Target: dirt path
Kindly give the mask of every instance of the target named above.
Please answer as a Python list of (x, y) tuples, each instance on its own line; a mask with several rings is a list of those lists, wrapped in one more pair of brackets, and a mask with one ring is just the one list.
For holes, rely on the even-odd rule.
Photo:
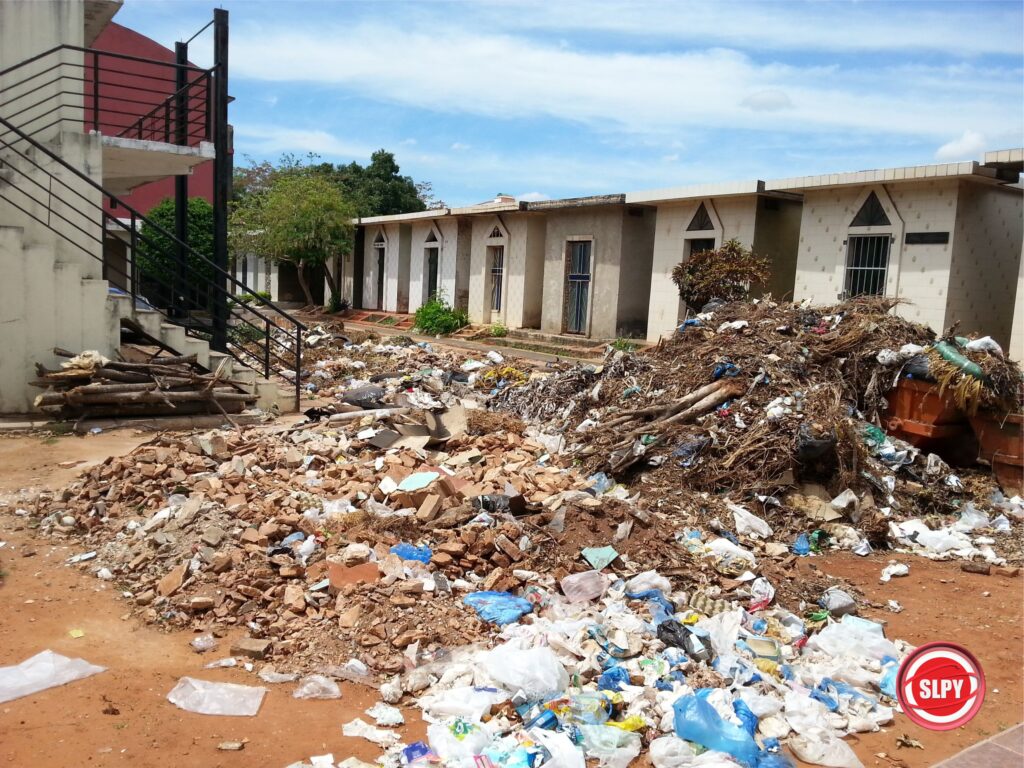
[[(110, 586), (64, 564), (76, 550), (34, 538), (22, 519), (8, 513), (0, 516), (0, 568), (5, 574), (0, 591), (0, 665), (14, 664), (46, 648), (108, 667), (108, 671), (86, 680), (0, 705), (0, 763), (15, 766), (113, 766), (248, 767), (280, 768), (313, 755), (332, 751), (337, 761), (350, 755), (371, 761), (381, 750), (366, 741), (343, 737), (341, 727), (379, 699), (374, 689), (345, 684), (341, 701), (310, 701), (292, 699), (293, 685), (272, 686), (257, 717), (234, 718), (193, 715), (171, 706), (164, 697), (182, 675), (254, 685), (254, 677), (238, 669), (203, 670), (205, 662), (227, 654), (227, 642), (211, 656), (192, 653), (187, 633), (166, 634), (128, 617), (126, 606)], [(905, 608), (901, 614), (867, 608), (862, 614), (888, 623), (887, 636), (918, 644), (937, 639), (964, 643), (981, 660), (990, 691), (981, 714), (965, 727), (944, 735), (915, 727), (900, 715), (894, 725), (851, 742), (866, 766), (927, 766), (1022, 720), (1022, 616), (1024, 580), (962, 573), (955, 563), (937, 563), (917, 558), (895, 558), (910, 564), (910, 576), (881, 585), (877, 578), (889, 558), (842, 555), (800, 561), (802, 571), (815, 566), (860, 588), (869, 600), (882, 604), (896, 598)], [(68, 481), (86, 464), (59, 466), (72, 461), (96, 462), (146, 441), (151, 435), (117, 432), (95, 436), (42, 439), (37, 436), (0, 438), (0, 492), (36, 485), (54, 487)], [(405, 741), (424, 737), (424, 728), (413, 711), (406, 711)], [(897, 749), (896, 738), (905, 732), (922, 743), (925, 750)], [(249, 739), (242, 752), (218, 752), (220, 741)], [(68, 633), (75, 628), (85, 633), (75, 640)], [(876, 756), (882, 752), (903, 763)]]

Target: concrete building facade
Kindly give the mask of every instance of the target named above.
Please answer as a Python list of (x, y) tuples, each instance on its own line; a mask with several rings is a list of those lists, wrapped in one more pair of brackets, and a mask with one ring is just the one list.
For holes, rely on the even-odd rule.
[(940, 332), (958, 321), (960, 332), (989, 334), (1005, 345), (1010, 342), (1020, 265), (1023, 215), (1021, 187), (1007, 183), (1011, 176), (975, 162), (957, 163), (768, 181), (767, 188), (801, 193), (803, 202), (794, 298), (819, 304), (832, 303), (843, 297), (867, 293), (899, 297), (907, 301), (895, 311)]
[(732, 238), (770, 259), (772, 272), (769, 284), (755, 287), (754, 293), (769, 293), (776, 298), (788, 298), (792, 293), (801, 215), (800, 197), (787, 193), (765, 194), (762, 180), (673, 188), (626, 194), (626, 202), (656, 205), (656, 231), (653, 249), (651, 282), (645, 338), (652, 342), (674, 333), (686, 309), (670, 276), (674, 267), (698, 251), (715, 249)]

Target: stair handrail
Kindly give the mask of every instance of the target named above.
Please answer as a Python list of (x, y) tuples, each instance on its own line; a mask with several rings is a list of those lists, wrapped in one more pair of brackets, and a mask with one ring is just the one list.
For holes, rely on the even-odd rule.
[(0, 116), (0, 125), (11, 131), (82, 181), (111, 200), (117, 208), (123, 208), (135, 219), (150, 226), (159, 234), (169, 239), (175, 247), (182, 248), (188, 254), (197, 258), (206, 266), (213, 268), (215, 273), (236, 288), (241, 288), (246, 293), (251, 293), (259, 304), (303, 331), (309, 330), (306, 326), (269, 300), (252, 291), (248, 286), (201, 253), (181, 241), (172, 233), (162, 227), (131, 206), (124, 202), (48, 148), (23, 132), (4, 118)]

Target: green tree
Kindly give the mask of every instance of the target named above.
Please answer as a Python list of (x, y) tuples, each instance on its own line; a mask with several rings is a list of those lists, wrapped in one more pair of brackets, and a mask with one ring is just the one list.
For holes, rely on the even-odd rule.
[(244, 196), (233, 207), (229, 230), (232, 249), (235, 254), (254, 253), (269, 257), (279, 263), (294, 264), (307, 303), (313, 304), (308, 269), (322, 267), (330, 290), (332, 305), (338, 305), (341, 300), (337, 276), (331, 271), (335, 257), (351, 249), (353, 241), (355, 209), (342, 192), (325, 174), (308, 169), (273, 174), (265, 190)]
[(680, 297), (687, 305), (698, 309), (714, 297), (727, 302), (740, 300), (747, 296), (753, 285), (766, 285), (771, 275), (770, 260), (745, 247), (737, 239), (730, 239), (717, 249), (701, 251), (690, 255), (689, 259), (676, 265), (672, 272), (672, 279), (678, 288)]
[[(159, 231), (158, 226), (173, 236), (175, 229), (175, 200), (167, 197), (150, 211), (139, 232), (138, 243), (134, 256), (142, 280), (141, 291), (150, 301), (167, 306), (170, 302), (170, 287), (176, 279), (177, 246), (173, 240)], [(178, 295), (186, 298), (186, 309), (207, 308), (207, 296), (204, 289), (215, 276), (212, 265), (203, 261), (202, 256), (212, 263), (214, 250), (213, 227), (213, 206), (203, 198), (196, 197), (188, 199), (187, 216), (187, 243), (193, 252), (187, 255), (183, 286), (178, 286)]]

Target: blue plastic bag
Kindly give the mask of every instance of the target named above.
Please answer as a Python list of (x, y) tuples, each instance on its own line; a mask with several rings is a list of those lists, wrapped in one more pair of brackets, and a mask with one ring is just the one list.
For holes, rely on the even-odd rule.
[(598, 686), (599, 690), (620, 691), (623, 684), (630, 684), (630, 676), (628, 671), (623, 667), (617, 665), (609, 668), (601, 674), (598, 680)]
[(638, 592), (629, 592), (625, 593), (625, 598), (633, 600), (646, 600), (652, 615), (652, 619), (655, 626), (659, 625), (663, 622), (672, 618), (675, 611), (675, 607), (664, 595), (660, 589), (651, 589)]
[(791, 547), (792, 552), (799, 556), (808, 556), (810, 552), (810, 543), (808, 535), (805, 533), (801, 533)]
[(753, 737), (756, 733), (758, 726), (759, 719), (742, 699), (736, 698), (733, 702), (733, 710), (742, 723), (745, 730)]
[(475, 610), (482, 620), (502, 626), (517, 621), (523, 615), (532, 611), (533, 606), (529, 601), (506, 592), (482, 591), (465, 595), (463, 603)]
[(425, 563), (429, 563), (432, 557), (432, 551), (428, 546), (418, 547), (408, 543), (403, 542), (389, 548), (390, 553), (397, 555), (403, 560), (415, 560)]
[(717, 750), (731, 755), (746, 766), (756, 766), (759, 755), (759, 750), (752, 736), (743, 728), (722, 719), (712, 705), (699, 695), (687, 695), (681, 697), (673, 704), (675, 733), (680, 738), (697, 743), (709, 749)]
[(883, 694), (893, 699), (897, 698), (896, 687), (896, 680), (899, 664), (894, 662), (883, 667), (884, 671), (879, 684), (879, 688)]

